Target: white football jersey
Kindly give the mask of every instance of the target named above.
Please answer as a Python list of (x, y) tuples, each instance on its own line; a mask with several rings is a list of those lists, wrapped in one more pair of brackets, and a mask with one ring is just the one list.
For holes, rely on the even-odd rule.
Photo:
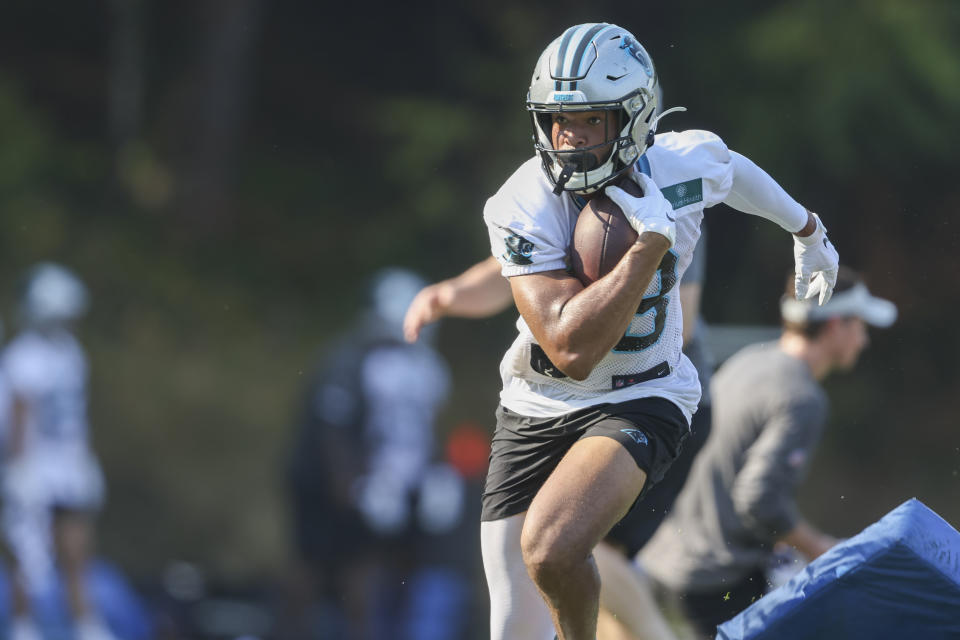
[(28, 450), (36, 446), (42, 447), (50, 444), (86, 446), (88, 433), (86, 397), (88, 369), (85, 354), (76, 339), (67, 331), (44, 334), (33, 331), (25, 331), (12, 340), (4, 351), (0, 362), (11, 389), (16, 395), (25, 399), (27, 406), (26, 446)]
[[(703, 210), (724, 200), (732, 186), (733, 172), (728, 149), (720, 138), (706, 131), (689, 131), (658, 134), (654, 145), (638, 161), (633, 170), (649, 174), (673, 206), (677, 222), (677, 239), (647, 288), (645, 298), (622, 339), (582, 382), (565, 376), (551, 364), (522, 317), (516, 322), (519, 334), (501, 362), (501, 404), (518, 414), (534, 417), (558, 416), (588, 406), (645, 397), (662, 397), (675, 403), (689, 419), (695, 411), (701, 394), (696, 370), (682, 351), (682, 318), (677, 286), (692, 257), (699, 236)], [(505, 277), (569, 268), (569, 250), (580, 207), (570, 194), (554, 195), (537, 156), (523, 164), (485, 205), (484, 218), (488, 228), (493, 255), (499, 259)]]
[(365, 437), (369, 451), (368, 471), (383, 477), (398, 489), (406, 491), (419, 482), (429, 464), (435, 437), (434, 431), (437, 415), (447, 397), (450, 385), (450, 375), (446, 364), (434, 350), (417, 345), (382, 346), (371, 351), (362, 364), (361, 375), (366, 401)]

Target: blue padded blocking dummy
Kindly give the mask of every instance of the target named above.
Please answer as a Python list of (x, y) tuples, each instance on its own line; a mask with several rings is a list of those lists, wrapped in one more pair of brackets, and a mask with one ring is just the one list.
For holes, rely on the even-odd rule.
[(960, 639), (960, 533), (938, 515), (915, 498), (905, 502), (857, 535), (835, 546), (783, 585), (718, 627), (717, 640), (800, 640), (908, 638), (918, 640)]

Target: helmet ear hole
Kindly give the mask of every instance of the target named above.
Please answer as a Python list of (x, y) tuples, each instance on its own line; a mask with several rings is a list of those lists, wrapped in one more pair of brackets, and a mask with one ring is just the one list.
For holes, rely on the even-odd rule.
[(655, 131), (651, 130), (647, 132), (645, 142), (647, 149), (653, 146), (655, 142)]

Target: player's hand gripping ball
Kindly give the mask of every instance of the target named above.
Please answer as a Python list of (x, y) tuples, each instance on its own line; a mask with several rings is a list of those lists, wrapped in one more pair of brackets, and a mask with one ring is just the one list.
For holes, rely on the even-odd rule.
[(671, 206), (654, 182), (646, 175), (638, 174), (634, 177), (642, 186), (627, 176), (592, 197), (581, 211), (574, 231), (571, 252), (571, 266), (573, 274), (586, 286), (608, 273), (636, 240), (639, 232), (649, 231), (664, 235), (672, 246), (675, 236), (675, 227)]

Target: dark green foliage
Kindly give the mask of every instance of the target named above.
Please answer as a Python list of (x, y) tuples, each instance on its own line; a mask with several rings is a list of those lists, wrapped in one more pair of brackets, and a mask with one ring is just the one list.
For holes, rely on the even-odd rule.
[[(633, 30), (652, 54), (663, 81), (667, 103), (691, 109), (664, 121), (664, 128), (709, 128), (777, 177), (799, 200), (823, 215), (843, 259), (865, 272), (875, 290), (900, 304), (901, 322), (879, 335), (858, 373), (832, 380), (835, 430), (815, 467), (810, 515), (848, 534), (913, 494), (956, 524), (960, 436), (956, 432), (960, 247), (958, 241), (960, 106), (960, 11), (955, 3), (935, 1), (686, 2), (681, 5), (601, 2), (519, 3), (348, 3), (334, 20), (322, 3), (138, 1), (69, 3), (69, 16), (53, 16), (43, 3), (13, 2), (0, 26), (0, 291), (6, 309), (15, 275), (35, 259), (59, 259), (78, 269), (94, 290), (94, 310), (84, 330), (94, 369), (93, 431), (110, 480), (112, 500), (105, 518), (105, 549), (134, 571), (153, 571), (171, 557), (194, 559), (229, 577), (274, 569), (287, 551), (279, 465), (290, 437), (297, 394), (317, 348), (352, 320), (364, 278), (384, 264), (404, 264), (434, 279), (452, 275), (488, 253), (480, 212), (486, 199), (532, 150), (523, 102), (530, 71), (541, 49), (569, 23), (607, 18)], [(711, 240), (705, 311), (710, 322), (776, 322), (776, 300), (791, 259), (789, 239), (768, 223), (719, 209), (708, 213)], [(441, 428), (468, 419), (489, 426), (498, 388), (497, 360), (512, 335), (510, 313), (491, 321), (449, 321), (440, 336), (459, 385)]]

